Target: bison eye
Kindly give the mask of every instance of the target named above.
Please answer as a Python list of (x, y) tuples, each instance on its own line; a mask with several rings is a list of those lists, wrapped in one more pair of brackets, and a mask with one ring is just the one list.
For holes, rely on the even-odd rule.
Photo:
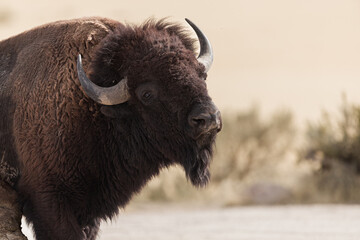
[(151, 100), (152, 95), (151, 92), (147, 91), (145, 91), (142, 95), (142, 99), (148, 101), (150, 98)]
[(149, 82), (141, 85), (135, 90), (137, 97), (142, 103), (146, 105), (150, 104), (156, 99), (158, 91), (157, 89), (158, 89), (156, 85), (153, 83)]

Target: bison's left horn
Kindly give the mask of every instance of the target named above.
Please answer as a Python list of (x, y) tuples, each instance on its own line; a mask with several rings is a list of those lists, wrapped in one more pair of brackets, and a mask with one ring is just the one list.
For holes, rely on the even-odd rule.
[(101, 104), (106, 105), (114, 105), (122, 103), (128, 101), (130, 96), (128, 91), (127, 82), (126, 78), (122, 79), (119, 83), (111, 87), (101, 87), (95, 84), (87, 77), (85, 72), (82, 66), (82, 59), (79, 53), (77, 61), (77, 70), (80, 82), (83, 89), (88, 97)]
[(199, 40), (200, 44), (200, 52), (198, 57), (198, 61), (205, 66), (205, 72), (208, 72), (210, 69), (213, 62), (213, 51), (209, 40), (208, 39), (196, 25), (188, 19), (186, 18), (187, 23), (192, 27), (196, 34)]

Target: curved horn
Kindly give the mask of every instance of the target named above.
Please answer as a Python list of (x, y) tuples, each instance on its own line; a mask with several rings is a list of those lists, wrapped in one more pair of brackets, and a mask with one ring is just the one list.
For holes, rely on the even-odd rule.
[(198, 57), (198, 61), (205, 66), (205, 72), (208, 72), (210, 69), (213, 62), (213, 51), (210, 42), (206, 36), (201, 31), (193, 22), (186, 18), (185, 19), (190, 26), (192, 27), (196, 34), (199, 40), (200, 44), (200, 52)]
[(122, 103), (127, 101), (130, 97), (128, 90), (127, 83), (127, 78), (122, 79), (119, 83), (111, 87), (101, 87), (95, 84), (87, 77), (85, 72), (82, 66), (82, 59), (79, 53), (77, 61), (77, 70), (80, 82), (83, 89), (85, 91), (86, 95), (98, 103), (105, 105), (114, 105)]

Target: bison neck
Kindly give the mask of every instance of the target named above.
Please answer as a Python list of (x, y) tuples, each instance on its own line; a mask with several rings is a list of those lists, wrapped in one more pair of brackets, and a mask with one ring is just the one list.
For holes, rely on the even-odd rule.
[(151, 139), (147, 139), (137, 128), (131, 132), (112, 137), (104, 148), (105, 157), (98, 166), (99, 170), (99, 174), (95, 189), (97, 193), (95, 195), (99, 197), (93, 202), (94, 206), (103, 208), (97, 213), (106, 215), (99, 217), (106, 218), (111, 217), (117, 214), (119, 207), (125, 207), (133, 195), (139, 192), (144, 185), (154, 176), (158, 175), (161, 169), (169, 164), (164, 161), (164, 157), (152, 147)]

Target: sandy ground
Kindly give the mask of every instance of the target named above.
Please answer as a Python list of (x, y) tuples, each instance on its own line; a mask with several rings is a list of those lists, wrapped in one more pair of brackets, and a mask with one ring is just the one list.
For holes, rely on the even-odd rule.
[[(100, 240), (113, 240), (117, 239), (136, 240), (190, 240), (194, 239), (199, 240), (316, 240), (360, 240), (360, 206), (330, 205), (315, 205), (313, 206), (286, 206), (264, 207), (243, 207), (219, 209), (199, 209), (195, 210), (187, 208), (186, 209), (176, 208), (158, 208), (145, 210), (125, 211), (114, 222), (102, 225), (101, 231)], [(28, 236), (29, 230), (24, 228), (24, 231)]]

